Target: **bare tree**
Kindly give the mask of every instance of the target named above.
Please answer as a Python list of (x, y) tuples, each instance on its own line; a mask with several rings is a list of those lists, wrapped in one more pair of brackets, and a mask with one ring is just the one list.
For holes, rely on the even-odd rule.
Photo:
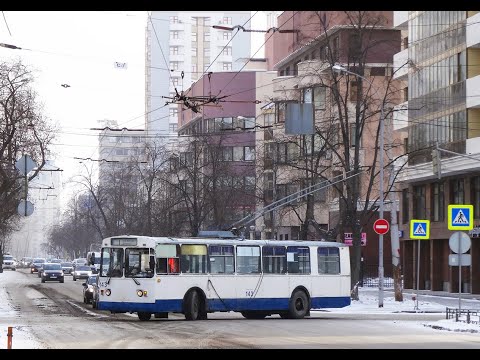
[(15, 163), (22, 155), (27, 154), (39, 165), (28, 177), (28, 181), (34, 178), (44, 167), (48, 153), (48, 148), (54, 138), (55, 126), (42, 115), (42, 106), (37, 102), (36, 95), (30, 84), (34, 81), (31, 71), (19, 61), (11, 62), (0, 62), (0, 201), (2, 205), (0, 209), (0, 233), (4, 234), (0, 238), (0, 250), (6, 246), (1, 244), (15, 228), (18, 220), (17, 207), (20, 199), (25, 197), (23, 176), (15, 169)]

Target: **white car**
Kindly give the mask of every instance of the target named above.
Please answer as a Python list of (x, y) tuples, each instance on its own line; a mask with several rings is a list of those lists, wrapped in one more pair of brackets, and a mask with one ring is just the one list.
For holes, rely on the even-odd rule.
[(84, 265), (77, 265), (73, 271), (72, 273), (73, 277), (73, 281), (75, 281), (78, 279), (88, 279), (92, 274), (92, 269), (90, 266)]
[(3, 270), (8, 269), (15, 271), (17, 265), (15, 260), (12, 255), (5, 254), (3, 258), (3, 262), (2, 266)]

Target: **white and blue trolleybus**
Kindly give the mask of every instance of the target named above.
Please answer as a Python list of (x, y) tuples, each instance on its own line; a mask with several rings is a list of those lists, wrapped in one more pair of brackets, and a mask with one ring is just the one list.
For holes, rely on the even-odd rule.
[(214, 312), (240, 312), (246, 319), (261, 319), (276, 313), (283, 318), (303, 318), (310, 315), (310, 309), (339, 308), (350, 305), (350, 271), (349, 248), (343, 244), (335, 242), (313, 241), (248, 240), (240, 238), (178, 238), (125, 235), (106, 238), (102, 242), (101, 254), (102, 258), (98, 282), (98, 309), (118, 313), (136, 313), (142, 322), (151, 319), (152, 315), (157, 318), (167, 318), (169, 313), (183, 313), (187, 320), (207, 319), (207, 314)]

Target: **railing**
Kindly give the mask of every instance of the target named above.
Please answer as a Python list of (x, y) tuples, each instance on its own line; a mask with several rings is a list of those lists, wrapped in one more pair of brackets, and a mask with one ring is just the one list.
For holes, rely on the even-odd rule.
[(456, 323), (457, 322), (462, 322), (476, 324), (480, 324), (480, 310), (465, 309), (451, 308), (447, 307), (446, 310), (446, 320), (455, 318)]

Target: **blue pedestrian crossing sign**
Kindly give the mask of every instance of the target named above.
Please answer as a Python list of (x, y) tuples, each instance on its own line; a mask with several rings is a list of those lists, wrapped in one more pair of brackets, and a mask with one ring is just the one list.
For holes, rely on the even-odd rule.
[(423, 239), (428, 240), (430, 236), (430, 221), (428, 220), (421, 220), (414, 219), (410, 220), (410, 238), (413, 239)]
[(473, 205), (448, 205), (448, 230), (473, 230)]

